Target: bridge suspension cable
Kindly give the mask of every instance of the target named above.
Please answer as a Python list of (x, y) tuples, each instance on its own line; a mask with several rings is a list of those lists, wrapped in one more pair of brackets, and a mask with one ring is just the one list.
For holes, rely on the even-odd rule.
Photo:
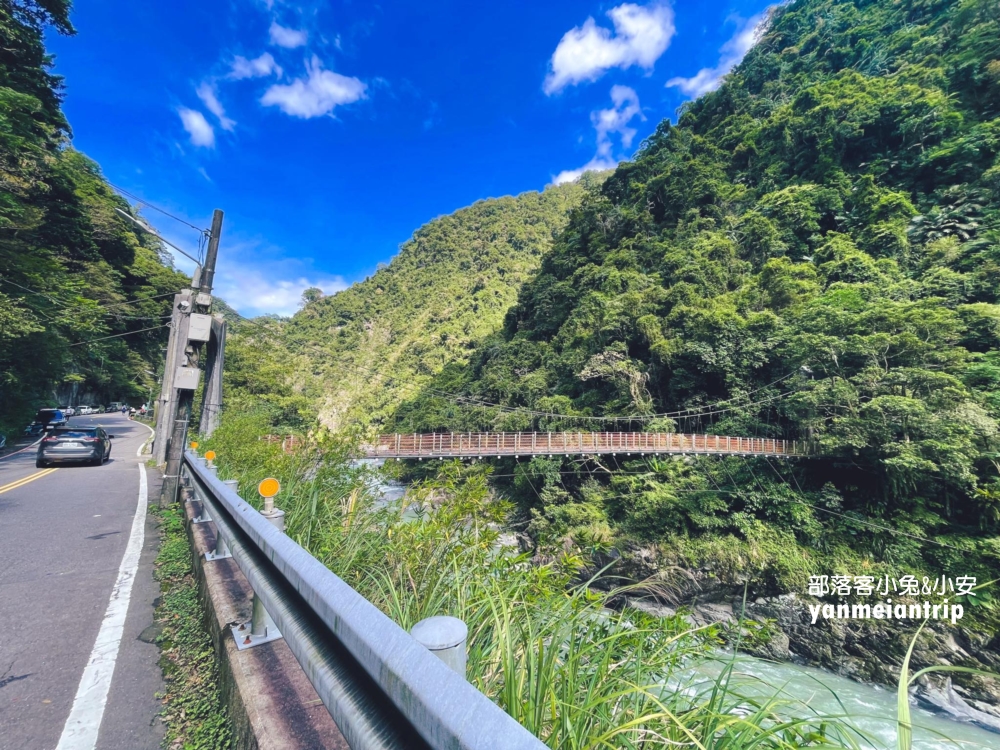
[(759, 401), (735, 405), (720, 409), (713, 408), (737, 400), (735, 398), (713, 404), (705, 411), (693, 411), (702, 407), (691, 407), (687, 410), (632, 416), (614, 416), (567, 414), (534, 410), (524, 407), (509, 406), (485, 401), (462, 395), (450, 393), (427, 387), (427, 390), (444, 398), (454, 399), (459, 404), (463, 403), (495, 409), (508, 413), (516, 413), (530, 416), (585, 421), (616, 422), (642, 422), (662, 418), (670, 418), (674, 417), (689, 419), (719, 414), (769, 403), (791, 395), (797, 391), (790, 390)]
[[(797, 375), (800, 370), (796, 369), (775, 380), (744, 393), (727, 399), (709, 404), (653, 414), (620, 416), (612, 415), (565, 414), (497, 403), (474, 396), (446, 391), (429, 385), (422, 385), (410, 382), (401, 377), (386, 376), (384, 382), (401, 384), (402, 389), (429, 392), (460, 406), (476, 406), (512, 414), (521, 414), (529, 417), (608, 423), (646, 422), (662, 418), (695, 419), (768, 404), (794, 394), (796, 390), (789, 390), (756, 402), (736, 403), (784, 382)], [(352, 372), (362, 375), (375, 375), (379, 372), (375, 366), (366, 367), (354, 365), (347, 368)], [(258, 325), (262, 330), (264, 325), (236, 313), (242, 324)], [(315, 345), (308, 347), (317, 354), (329, 356), (328, 352)]]

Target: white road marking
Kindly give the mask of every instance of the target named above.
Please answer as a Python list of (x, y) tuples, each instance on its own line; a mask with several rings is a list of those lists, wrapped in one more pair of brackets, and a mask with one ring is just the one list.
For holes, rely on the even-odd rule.
[(56, 750), (94, 750), (106, 705), (127, 614), (132, 586), (135, 579), (143, 544), (148, 492), (145, 468), (139, 464), (140, 480), (137, 506), (127, 546), (95, 644), (85, 669)]
[(12, 456), (36, 447), (41, 441), (41, 437), (38, 441), (18, 450), (3, 456), (0, 456), (0, 460), (6, 459)]
[[(137, 457), (141, 457), (144, 449), (149, 442), (147, 438), (139, 447), (136, 453)], [(150, 430), (151, 435), (150, 438), (151, 440), (155, 435), (155, 430), (151, 427), (142, 422), (138, 422)]]

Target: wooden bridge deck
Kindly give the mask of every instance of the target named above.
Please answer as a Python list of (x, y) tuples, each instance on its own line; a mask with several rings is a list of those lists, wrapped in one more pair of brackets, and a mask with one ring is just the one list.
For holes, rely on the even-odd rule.
[(366, 458), (403, 458), (486, 457), (549, 455), (641, 454), (695, 454), (793, 457), (807, 455), (806, 442), (779, 439), (735, 437), (699, 434), (624, 432), (518, 432), (514, 433), (419, 433), (381, 435), (376, 444), (364, 446)]

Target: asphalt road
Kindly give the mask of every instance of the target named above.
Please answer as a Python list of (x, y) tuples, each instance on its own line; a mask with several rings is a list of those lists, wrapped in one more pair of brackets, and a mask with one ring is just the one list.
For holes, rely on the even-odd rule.
[(157, 645), (151, 643), (154, 601), (160, 591), (150, 575), (158, 536), (148, 515), (143, 523), (135, 523), (137, 512), (142, 519), (140, 472), (145, 472), (148, 499), (155, 501), (159, 492), (159, 472), (144, 467), (136, 451), (151, 436), (148, 427), (118, 414), (71, 418), (72, 425), (102, 425), (114, 438), (110, 461), (99, 467), (65, 465), (43, 470), (35, 468), (35, 449), (0, 457), (0, 750), (89, 750), (95, 746), (103, 750), (152, 750), (159, 747), (162, 735), (155, 693), (163, 689)]

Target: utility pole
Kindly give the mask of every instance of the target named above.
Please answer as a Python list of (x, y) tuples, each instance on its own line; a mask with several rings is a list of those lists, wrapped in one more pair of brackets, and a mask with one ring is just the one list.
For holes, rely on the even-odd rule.
[(205, 382), (200, 423), (200, 432), (206, 437), (210, 437), (219, 424), (223, 398), (222, 381), (227, 324), (222, 315), (216, 314), (212, 319), (210, 340), (207, 348), (205, 372)]
[[(176, 337), (175, 346), (168, 351), (167, 366), (171, 369), (172, 379), (170, 392), (175, 405), (165, 456), (166, 463), (160, 497), (161, 506), (177, 501), (180, 467), (186, 443), (194, 396), (200, 377), (198, 368), (201, 346), (210, 339), (211, 325), (210, 309), (212, 301), (211, 295), (223, 219), (223, 211), (215, 209), (203, 267), (197, 267), (192, 281), (193, 293), (187, 290), (178, 295), (180, 299), (175, 307)], [(167, 384), (167, 372), (164, 373), (164, 391)], [(170, 354), (174, 352), (174, 361), (171, 367)]]
[[(160, 395), (155, 408), (155, 434), (152, 454), (156, 465), (162, 465), (166, 461), (167, 447), (172, 430), (176, 407), (177, 396), (174, 386), (174, 378), (179, 354), (182, 355), (186, 344), (186, 338), (180, 343), (182, 326), (184, 328), (185, 311), (189, 312), (193, 305), (193, 293), (191, 289), (185, 289), (175, 295), (172, 310), (169, 339), (167, 348)], [(200, 267), (195, 273), (196, 279), (200, 274)]]

